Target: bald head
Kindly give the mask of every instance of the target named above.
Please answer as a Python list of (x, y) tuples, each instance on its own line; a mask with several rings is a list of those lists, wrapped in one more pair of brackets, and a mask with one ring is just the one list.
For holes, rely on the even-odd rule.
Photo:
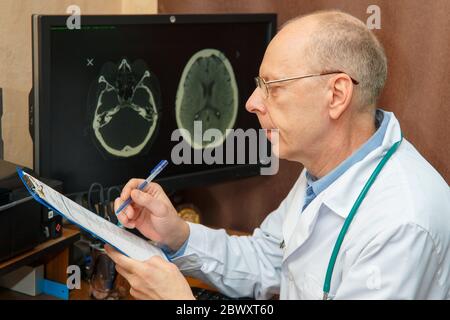
[(339, 70), (345, 72), (360, 83), (355, 88), (355, 97), (359, 106), (366, 109), (374, 106), (384, 86), (387, 75), (387, 61), (383, 48), (372, 32), (368, 29), (364, 23), (351, 15), (338, 11), (322, 11), (292, 19), (283, 25), (275, 40), (280, 43), (286, 41), (286, 46), (290, 46), (292, 52), (298, 55), (299, 62), (306, 65), (311, 73)]

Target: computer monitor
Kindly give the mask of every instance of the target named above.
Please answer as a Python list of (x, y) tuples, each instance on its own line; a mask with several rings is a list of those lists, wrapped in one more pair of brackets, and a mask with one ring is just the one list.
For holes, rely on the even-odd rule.
[(208, 15), (82, 15), (79, 27), (68, 24), (68, 16), (33, 15), (32, 19), (33, 43), (33, 89), (30, 95), (30, 132), (33, 139), (34, 170), (41, 176), (63, 181), (65, 194), (86, 192), (92, 183), (99, 182), (105, 187), (121, 186), (132, 177), (146, 177), (153, 166), (163, 159), (168, 159), (169, 165), (156, 180), (168, 189), (174, 190), (260, 174), (261, 161), (251, 162), (248, 154), (245, 162), (202, 164), (173, 164), (171, 153), (180, 140), (173, 140), (174, 129), (182, 129), (184, 143), (189, 143), (192, 153), (219, 145), (196, 144), (185, 135), (194, 132), (194, 121), (202, 121), (206, 128), (217, 128), (224, 133), (228, 129), (260, 129), (257, 117), (245, 111), (245, 102), (255, 88), (254, 78), (258, 73), (265, 50), (276, 29), (276, 14), (219, 14)]

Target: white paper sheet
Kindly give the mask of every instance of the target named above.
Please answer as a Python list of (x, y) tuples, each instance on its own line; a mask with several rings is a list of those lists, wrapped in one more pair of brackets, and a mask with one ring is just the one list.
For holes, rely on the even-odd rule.
[(147, 241), (112, 223), (102, 218), (71, 200), (45, 184), (39, 180), (24, 172), (23, 173), (25, 181), (29, 181), (33, 184), (34, 190), (39, 197), (67, 218), (67, 219), (76, 224), (100, 239), (105, 241), (131, 258), (141, 261), (144, 261), (155, 255), (160, 256), (166, 259), (164, 253), (157, 247)]

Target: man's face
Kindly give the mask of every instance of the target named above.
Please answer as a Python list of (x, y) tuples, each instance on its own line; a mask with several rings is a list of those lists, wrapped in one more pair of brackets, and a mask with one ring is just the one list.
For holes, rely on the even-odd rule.
[[(319, 77), (269, 84), (269, 97), (265, 98), (263, 91), (256, 87), (246, 104), (246, 110), (256, 114), (263, 129), (279, 129), (278, 154), (279, 158), (302, 162), (305, 156), (317, 149), (315, 142), (321, 140), (321, 136), (325, 134), (328, 118), (327, 114), (326, 101), (328, 94), (325, 81)], [(309, 31), (307, 26), (299, 33), (298, 27), (288, 26), (281, 30), (268, 46), (260, 68), (260, 76), (267, 81), (319, 72), (322, 70), (311, 70), (306, 61), (302, 58), (305, 47), (305, 39)], [(270, 141), (272, 135), (268, 134), (268, 138)], [(272, 149), (277, 152), (276, 146)]]

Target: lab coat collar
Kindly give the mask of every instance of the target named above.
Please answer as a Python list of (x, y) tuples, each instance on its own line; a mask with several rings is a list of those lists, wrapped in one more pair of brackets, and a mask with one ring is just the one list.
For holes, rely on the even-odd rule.
[(338, 215), (345, 219), (348, 215), (359, 194), (375, 168), (392, 145), (401, 139), (401, 130), (400, 125), (393, 113), (384, 111), (386, 113), (390, 113), (390, 118), (384, 139), (380, 147), (377, 148), (370, 153), (362, 160), (351, 167), (338, 179), (325, 190), (323, 191), (324, 195), (322, 199), (323, 202), (327, 207)]
[(375, 168), (384, 155), (394, 143), (401, 139), (401, 132), (399, 122), (391, 112), (390, 120), (382, 144), (371, 152), (363, 159), (352, 166), (327, 188), (318, 195), (308, 206), (302, 213), (301, 209), (304, 203), (304, 198), (306, 187), (306, 181), (305, 170), (302, 171), (298, 181), (299, 185), (295, 190), (294, 199), (288, 208), (287, 212), (287, 216), (283, 224), (283, 238), (286, 242), (286, 247), (283, 261), (289, 258), (291, 254), (300, 248), (311, 235), (315, 227), (317, 219), (319, 218), (322, 206), (326, 206), (333, 212), (344, 219), (347, 217), (351, 209), (359, 194)]

